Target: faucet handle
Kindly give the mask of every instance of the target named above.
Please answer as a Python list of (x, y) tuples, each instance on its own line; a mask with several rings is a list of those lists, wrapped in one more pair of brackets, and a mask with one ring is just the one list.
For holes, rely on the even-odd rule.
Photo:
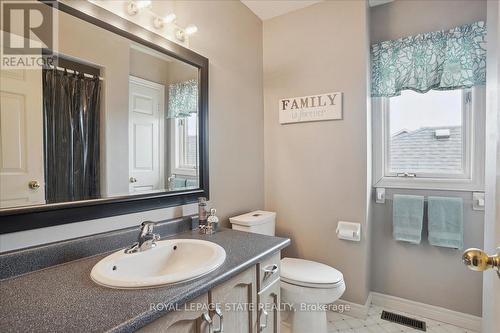
[(141, 235), (151, 234), (153, 231), (154, 227), (156, 223), (151, 221), (145, 221), (141, 223)]
[(153, 234), (153, 230), (156, 223), (151, 221), (145, 221), (141, 223), (141, 228), (140, 233), (136, 242), (130, 247), (125, 250), (125, 253), (134, 253), (150, 249), (156, 245), (156, 241), (160, 240), (160, 234)]

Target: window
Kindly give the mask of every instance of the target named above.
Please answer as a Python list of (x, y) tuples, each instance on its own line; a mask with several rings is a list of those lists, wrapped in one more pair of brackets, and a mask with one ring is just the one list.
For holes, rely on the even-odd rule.
[(197, 114), (193, 113), (189, 117), (181, 118), (176, 118), (174, 121), (175, 125), (174, 126), (174, 149), (175, 153), (173, 173), (182, 175), (197, 176), (198, 152), (198, 121)]
[(479, 190), (482, 186), (482, 171), (484, 128), (482, 105), (480, 96), (484, 97), (484, 88), (442, 91), (432, 90), (423, 94), (408, 90), (402, 91), (401, 95), (388, 98), (374, 98), (374, 141), (374, 182), (377, 187), (388, 187)]
[(467, 115), (467, 105), (463, 101), (463, 95), (468, 93), (461, 90), (452, 90), (450, 91), (430, 91), (426, 94), (422, 94), (411, 91), (405, 91), (399, 96), (390, 98), (386, 116), (389, 129), (386, 133), (387, 147), (387, 166), (386, 175), (397, 176), (407, 176), (430, 177), (434, 176), (445, 177), (466, 177), (466, 171), (465, 158), (467, 154), (465, 150), (467, 136), (462, 134), (466, 132), (465, 126)]

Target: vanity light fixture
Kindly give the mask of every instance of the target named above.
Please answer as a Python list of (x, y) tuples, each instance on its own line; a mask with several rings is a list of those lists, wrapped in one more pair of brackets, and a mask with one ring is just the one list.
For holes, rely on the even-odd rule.
[(157, 17), (159, 16), (154, 17), (153, 24), (156, 29), (160, 29), (164, 27), (165, 24), (169, 24), (175, 21), (176, 17), (177, 16), (173, 13), (171, 13), (163, 17)]
[[(166, 24), (173, 24), (173, 27), (174, 28), (168, 31), (175, 31), (175, 37), (178, 41), (183, 42), (186, 40), (186, 36), (194, 35), (198, 30), (198, 26), (191, 24), (183, 29), (172, 23), (176, 20), (177, 16), (173, 12), (163, 17), (157, 15), (150, 10), (148, 11), (152, 16), (154, 29), (163, 29)], [(150, 8), (152, 4), (152, 0), (129, 0), (127, 7), (127, 13), (131, 16), (137, 15), (142, 9)], [(171, 32), (167, 33), (171, 36)]]
[(149, 0), (138, 0), (140, 1), (130, 0), (127, 7), (127, 13), (131, 16), (136, 15), (141, 9), (146, 8), (151, 6), (151, 1)]
[(195, 34), (198, 30), (197, 26), (193, 25), (189, 25), (183, 30), (184, 29), (179, 29), (177, 30), (175, 35), (178, 40), (184, 42), (187, 34), (187, 36), (189, 36)]

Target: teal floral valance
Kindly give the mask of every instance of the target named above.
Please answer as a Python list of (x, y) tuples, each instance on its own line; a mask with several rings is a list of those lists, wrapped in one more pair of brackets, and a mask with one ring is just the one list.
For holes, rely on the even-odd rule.
[(476, 85), (483, 85), (486, 81), (486, 22), (479, 21), (474, 23), (457, 27), (447, 31), (440, 31), (416, 35), (399, 39), (377, 43), (371, 46), (371, 68), (372, 72), (371, 97), (388, 97), (400, 95), (400, 91), (408, 89), (423, 93), (432, 89), (439, 90), (449, 90), (461, 88), (469, 88)]
[(183, 118), (188, 117), (192, 114), (198, 112), (198, 81), (194, 79), (183, 82), (176, 83), (169, 85), (168, 118)]

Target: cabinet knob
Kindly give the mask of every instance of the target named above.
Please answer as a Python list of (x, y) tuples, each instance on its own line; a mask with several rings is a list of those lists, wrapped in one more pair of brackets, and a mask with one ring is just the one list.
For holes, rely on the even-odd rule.
[(137, 181), (138, 180), (134, 177), (130, 177), (129, 179), (130, 183), (136, 183)]

